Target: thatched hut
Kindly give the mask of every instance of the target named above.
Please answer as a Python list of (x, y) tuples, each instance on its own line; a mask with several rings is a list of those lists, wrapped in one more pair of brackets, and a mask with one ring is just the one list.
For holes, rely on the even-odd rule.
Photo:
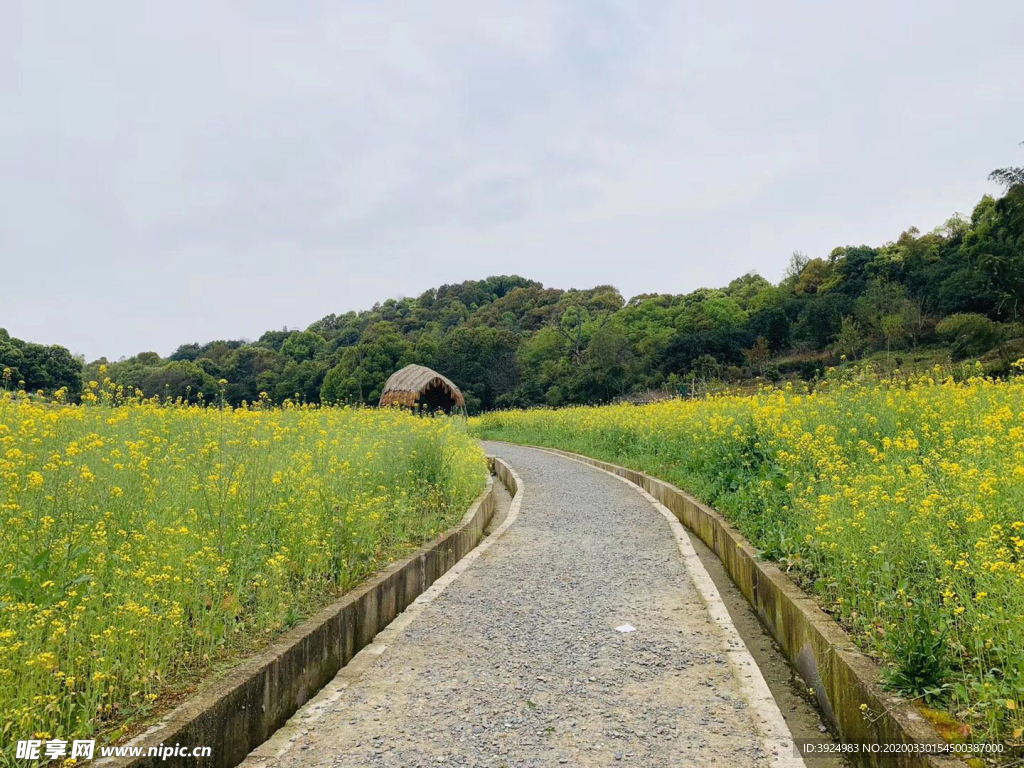
[(379, 402), (380, 406), (396, 405), (432, 411), (441, 410), (449, 414), (457, 408), (465, 409), (465, 403), (463, 395), (457, 386), (446, 377), (426, 367), (414, 364), (410, 364), (391, 375), (384, 386)]

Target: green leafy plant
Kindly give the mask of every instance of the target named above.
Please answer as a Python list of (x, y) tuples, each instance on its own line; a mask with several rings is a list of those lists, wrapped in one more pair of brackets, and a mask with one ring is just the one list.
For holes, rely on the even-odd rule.
[(921, 697), (930, 704), (943, 697), (948, 687), (945, 681), (950, 673), (948, 666), (948, 638), (938, 618), (921, 609), (916, 612), (910, 623), (911, 628), (908, 633), (897, 635), (894, 657), (895, 666), (885, 670), (884, 677), (886, 685), (893, 690), (915, 697)]

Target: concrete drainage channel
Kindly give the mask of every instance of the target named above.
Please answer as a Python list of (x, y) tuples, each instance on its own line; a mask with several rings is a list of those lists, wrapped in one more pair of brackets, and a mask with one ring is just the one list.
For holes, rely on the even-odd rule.
[[(820, 742), (824, 749), (835, 749), (839, 741), (834, 735), (834, 729), (809, 692), (808, 687), (761, 622), (756, 613), (730, 578), (722, 562), (700, 539), (690, 535), (693, 548), (715, 585), (738, 633), (748, 648), (781, 712), (794, 739), (799, 741), (812, 740)], [(807, 763), (818, 768), (837, 768), (854, 764), (837, 754), (826, 754), (813, 758), (807, 758)]]
[[(634, 485), (667, 514), (673, 515), (692, 535), (695, 550), (716, 584), (745, 642), (759, 650), (754, 658), (775, 684), (773, 692), (780, 707), (786, 702), (790, 715), (787, 721), (795, 738), (831, 741), (827, 734), (808, 732), (812, 719), (785, 687), (779, 659), (770, 653), (766, 636), (751, 625), (751, 610), (774, 641), (775, 647), (801, 675), (819, 708), (843, 741), (872, 747), (846, 756), (857, 765), (967, 767), (962, 760), (933, 753), (946, 742), (908, 701), (886, 693), (879, 684), (881, 676), (878, 665), (858, 651), (846, 632), (774, 564), (760, 559), (751, 544), (717, 512), (671, 484), (637, 471), (563, 450), (526, 446), (587, 464)], [(811, 758), (811, 764), (826, 765), (817, 758)], [(794, 706), (801, 716), (793, 718)], [(741, 599), (749, 605), (745, 611)]]
[[(97, 765), (138, 768), (198, 764), (220, 768), (236, 766), (282, 727), (296, 711), (333, 680), (344, 667), (351, 676), (368, 666), (387, 644), (373, 642), (389, 625), (393, 634), (406, 625), (516, 519), (519, 486), (517, 474), (501, 460), (489, 457), (492, 470), (514, 497), (502, 524), (484, 539), (496, 509), (497, 486), (491, 476), (483, 493), (476, 499), (458, 525), (412, 555), (393, 564), (280, 638), (263, 652), (243, 662), (227, 675), (199, 692), (126, 745), (140, 750), (140, 756), (97, 760)], [(160, 755), (160, 746), (210, 746), (211, 757), (200, 759)]]

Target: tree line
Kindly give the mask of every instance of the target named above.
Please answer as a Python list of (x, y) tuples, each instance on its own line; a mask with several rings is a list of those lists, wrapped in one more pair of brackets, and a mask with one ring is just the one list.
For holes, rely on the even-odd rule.
[(229, 340), (184, 344), (166, 359), (150, 351), (114, 362), (102, 359), (85, 364), (62, 347), (38, 345), (15, 339), (0, 329), (0, 369), (7, 369), (7, 384), (31, 390), (65, 388), (73, 398), (90, 382), (108, 377), (131, 391), (189, 400), (222, 398), (235, 405), (267, 396), (275, 401), (376, 403), (386, 378), (396, 369), (413, 362), (433, 367), (462, 387), (470, 412), (495, 408), (603, 402), (649, 390), (681, 390), (711, 380), (777, 379), (787, 374), (813, 378), (828, 364), (873, 354), (900, 355), (916, 349), (937, 349), (956, 359), (985, 356), (992, 374), (1008, 370), (1024, 309), (1024, 168), (1005, 168), (990, 176), (1006, 188), (1001, 197), (985, 196), (967, 217), (956, 215), (930, 233), (911, 228), (884, 246), (843, 246), (818, 259), (795, 253), (782, 279), (774, 284), (754, 272), (737, 278), (724, 287), (678, 295), (651, 293), (626, 299), (611, 285), (561, 291), (519, 276), (497, 276), (429, 289), (418, 297), (384, 301), (369, 310), (327, 315), (304, 330), (267, 331), (257, 341)]

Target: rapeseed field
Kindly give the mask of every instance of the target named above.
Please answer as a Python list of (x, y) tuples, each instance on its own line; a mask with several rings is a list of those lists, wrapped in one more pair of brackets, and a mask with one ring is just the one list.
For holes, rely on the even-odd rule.
[(92, 382), (81, 405), (0, 391), (0, 726), (7, 742), (30, 738), (118, 737), (123, 724), (146, 715), (165, 695), (272, 638), (394, 557), (456, 523), (484, 486), (487, 472), (482, 450), (451, 420), (417, 418), (399, 411), (258, 404), (237, 408), (144, 401), (106, 383)]

